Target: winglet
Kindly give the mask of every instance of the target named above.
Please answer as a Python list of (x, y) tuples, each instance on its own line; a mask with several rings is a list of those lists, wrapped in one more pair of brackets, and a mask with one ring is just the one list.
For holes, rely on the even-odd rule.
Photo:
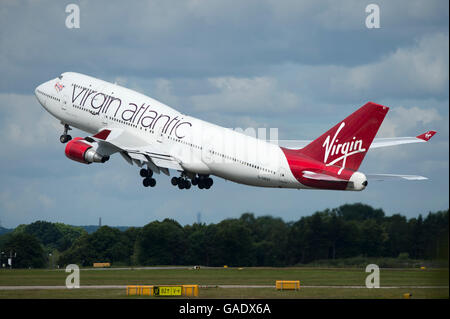
[(420, 135), (416, 136), (416, 138), (421, 139), (425, 141), (429, 141), (436, 133), (436, 131), (431, 130), (427, 132)]

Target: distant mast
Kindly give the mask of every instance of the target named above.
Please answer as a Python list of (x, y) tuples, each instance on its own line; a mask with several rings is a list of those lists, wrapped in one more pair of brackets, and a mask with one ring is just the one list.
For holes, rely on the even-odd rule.
[(99, 229), (102, 225), (101, 220), (101, 217), (99, 217)]

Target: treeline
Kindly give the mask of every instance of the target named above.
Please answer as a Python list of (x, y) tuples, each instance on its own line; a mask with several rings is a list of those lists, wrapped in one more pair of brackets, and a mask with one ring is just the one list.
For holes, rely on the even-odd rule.
[(0, 236), (0, 250), (8, 254), (14, 251), (16, 255), (12, 266), (19, 268), (29, 267), (62, 266), (73, 263), (89, 267), (95, 262), (110, 262), (114, 265), (162, 265), (249, 266), (286, 266), (310, 263), (321, 260), (335, 260), (356, 257), (396, 257), (426, 260), (448, 260), (448, 238), (449, 234), (448, 211), (440, 211), (409, 219), (399, 214), (386, 217), (383, 211), (363, 204), (352, 204), (317, 212), (310, 216), (302, 217), (296, 222), (285, 222), (280, 218), (269, 216), (256, 217), (251, 213), (245, 213), (236, 219), (227, 219), (215, 224), (197, 224), (182, 226), (174, 220), (153, 221), (141, 228), (130, 227), (124, 231), (105, 226), (90, 234), (80, 227), (71, 226), (40, 221), (27, 225), (21, 225), (10, 233)]

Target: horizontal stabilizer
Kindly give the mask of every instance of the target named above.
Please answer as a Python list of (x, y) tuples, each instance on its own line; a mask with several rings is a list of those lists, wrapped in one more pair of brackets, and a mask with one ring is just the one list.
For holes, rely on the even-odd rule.
[(388, 180), (403, 180), (401, 179), (408, 180), (427, 180), (428, 178), (422, 176), (414, 175), (409, 175), (389, 174), (366, 174), (366, 177), (371, 180), (379, 181)]
[[(370, 149), (380, 148), (405, 144), (416, 143), (421, 143), (429, 141), (436, 133), (436, 131), (429, 131), (414, 137), (404, 137), (382, 138), (375, 138), (370, 146)], [(288, 149), (300, 149), (304, 147), (309, 144), (312, 140), (269, 140), (270, 143), (279, 145)]]
[(414, 137), (405, 137), (383, 138), (379, 138), (375, 139), (370, 148), (372, 149), (376, 148), (392, 146), (404, 144), (417, 143), (426, 142), (430, 140), (436, 133), (436, 131), (429, 131)]
[(302, 174), (304, 178), (320, 181), (335, 182), (348, 182), (348, 180), (337, 178), (333, 176), (327, 175), (329, 174), (318, 173), (310, 171), (303, 171)]

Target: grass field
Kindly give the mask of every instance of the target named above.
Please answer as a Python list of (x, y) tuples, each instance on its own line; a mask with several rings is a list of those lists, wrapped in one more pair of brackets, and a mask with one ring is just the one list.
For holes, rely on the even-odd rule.
[[(346, 288), (338, 286), (364, 286), (367, 274), (364, 269), (318, 268), (246, 268), (242, 269), (234, 268), (206, 268), (198, 270), (186, 269), (109, 269), (105, 270), (93, 269), (81, 269), (80, 274), (80, 286), (101, 285), (128, 285), (139, 284), (143, 285), (180, 284), (197, 284), (209, 287), (200, 289), (200, 298), (382, 298), (403, 298), (403, 293), (412, 293), (413, 298), (449, 298), (448, 281), (448, 269), (432, 269), (428, 270), (410, 269), (380, 269), (380, 281), (381, 287), (399, 287), (380, 289), (354, 288)], [(66, 289), (52, 290), (35, 289), (31, 290), (0, 290), (0, 298), (133, 298), (126, 296), (125, 289)], [(67, 273), (62, 270), (0, 270), (0, 286), (64, 286)], [(213, 288), (217, 285), (274, 285), (276, 280), (300, 280), (302, 288), (298, 291), (278, 291), (273, 288)], [(434, 288), (416, 288), (425, 286)], [(332, 288), (322, 286), (337, 286)]]

